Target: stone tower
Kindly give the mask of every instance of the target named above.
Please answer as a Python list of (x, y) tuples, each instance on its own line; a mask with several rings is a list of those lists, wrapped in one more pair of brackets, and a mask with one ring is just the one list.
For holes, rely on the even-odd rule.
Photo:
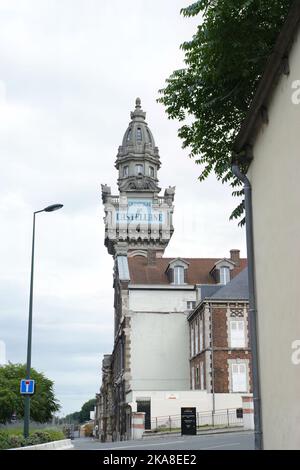
[(172, 221), (175, 187), (170, 187), (166, 189), (163, 196), (159, 196), (160, 189), (158, 185), (158, 171), (161, 165), (160, 158), (152, 133), (145, 120), (146, 114), (141, 108), (141, 100), (137, 97), (135, 109), (131, 114), (131, 120), (124, 135), (122, 143), (118, 150), (115, 166), (118, 171), (118, 181), (119, 195), (112, 195), (110, 186), (102, 185), (102, 196), (105, 212), (105, 244), (109, 253), (115, 256), (120, 255), (136, 256), (135, 255), (162, 257), (174, 230)]

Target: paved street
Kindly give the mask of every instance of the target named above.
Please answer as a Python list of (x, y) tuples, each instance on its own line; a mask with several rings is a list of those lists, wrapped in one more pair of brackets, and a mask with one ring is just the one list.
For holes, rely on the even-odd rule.
[(209, 435), (187, 436), (169, 436), (157, 438), (148, 438), (141, 441), (126, 441), (110, 443), (101, 443), (88, 438), (75, 439), (73, 442), (76, 450), (152, 450), (150, 451), (159, 450), (254, 450), (254, 440), (253, 433), (249, 432), (235, 432), (229, 433)]

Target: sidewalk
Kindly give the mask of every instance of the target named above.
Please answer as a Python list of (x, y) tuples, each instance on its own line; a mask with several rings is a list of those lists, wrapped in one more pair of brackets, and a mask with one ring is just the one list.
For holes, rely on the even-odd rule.
[[(222, 434), (238, 432), (243, 432), (245, 431), (243, 426), (236, 426), (238, 427), (216, 428), (207, 428), (204, 430), (197, 430), (197, 435), (201, 435)], [(181, 432), (179, 431), (175, 431), (157, 432), (147, 431), (147, 432), (143, 434), (143, 439), (151, 438), (155, 437), (172, 436), (181, 436)]]

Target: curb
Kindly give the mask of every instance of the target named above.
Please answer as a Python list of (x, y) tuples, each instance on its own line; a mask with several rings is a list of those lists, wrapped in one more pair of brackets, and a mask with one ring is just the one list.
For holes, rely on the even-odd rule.
[(26, 450), (66, 450), (73, 449), (74, 445), (72, 444), (71, 439), (63, 439), (65, 440), (53, 441), (42, 444), (35, 445), (16, 448), (8, 449), (11, 450), (15, 450), (19, 451)]
[[(243, 432), (248, 431), (241, 427), (240, 428), (224, 429), (215, 430), (213, 429), (205, 431), (198, 431), (197, 433), (198, 437), (200, 435), (206, 435), (223, 434), (230, 433)], [(163, 432), (159, 433), (154, 433), (143, 435), (142, 439), (152, 438), (156, 437), (173, 436), (179, 436), (183, 435), (179, 432)]]

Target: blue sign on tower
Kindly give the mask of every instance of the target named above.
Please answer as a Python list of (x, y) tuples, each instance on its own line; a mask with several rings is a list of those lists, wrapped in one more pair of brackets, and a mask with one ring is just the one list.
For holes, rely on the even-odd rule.
[(35, 388), (35, 381), (30, 379), (22, 379), (20, 383), (20, 393), (23, 395), (30, 395), (34, 394)]

